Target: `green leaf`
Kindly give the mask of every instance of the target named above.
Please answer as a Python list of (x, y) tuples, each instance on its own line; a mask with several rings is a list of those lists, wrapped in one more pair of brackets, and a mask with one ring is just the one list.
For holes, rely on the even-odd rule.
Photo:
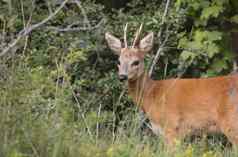
[(216, 59), (211, 66), (211, 69), (217, 72), (221, 72), (223, 69), (227, 69), (228, 67), (228, 66), (225, 60), (223, 59)]
[(236, 15), (232, 17), (231, 16), (230, 21), (238, 24), (238, 15)]
[(217, 31), (209, 31), (211, 32), (207, 31), (205, 32), (207, 35), (207, 40), (210, 41), (218, 41), (222, 39), (222, 33)]
[(183, 48), (187, 47), (188, 42), (189, 42), (187, 38), (186, 37), (182, 37), (182, 39), (181, 37), (178, 44), (178, 48)]
[(194, 2), (190, 4), (192, 5), (190, 6), (192, 6), (194, 10), (196, 10), (200, 9), (201, 6), (199, 2)]
[(180, 58), (185, 61), (186, 60), (190, 59), (193, 60), (196, 56), (193, 52), (187, 51), (186, 50), (184, 51), (180, 54)]
[(207, 35), (206, 32), (198, 30), (196, 30), (193, 38), (196, 42), (201, 42), (206, 39)]
[(202, 0), (201, 2), (200, 0), (200, 4), (202, 8), (206, 8), (209, 7), (210, 3), (211, 2)]
[(182, 0), (176, 0), (175, 5), (176, 9), (179, 9), (181, 6), (183, 2)]
[(229, 3), (229, 0), (213, 0), (213, 5), (224, 5)]
[(208, 57), (211, 58), (217, 53), (219, 53), (219, 47), (214, 43), (212, 43), (208, 45), (207, 50)]
[(204, 46), (202, 42), (197, 41), (193, 41), (188, 43), (188, 48), (192, 50), (193, 51), (198, 51), (202, 50)]
[(73, 50), (69, 53), (67, 54), (66, 58), (69, 64), (70, 62), (71, 64), (80, 60), (83, 61), (87, 60), (86, 59), (85, 51), (82, 49), (78, 49), (80, 50)]
[(211, 17), (216, 17), (214, 18), (218, 17), (218, 16), (223, 10), (224, 9), (223, 6), (215, 5), (213, 6), (211, 6), (203, 9), (201, 15), (201, 17), (200, 18), (204, 20), (207, 20)]

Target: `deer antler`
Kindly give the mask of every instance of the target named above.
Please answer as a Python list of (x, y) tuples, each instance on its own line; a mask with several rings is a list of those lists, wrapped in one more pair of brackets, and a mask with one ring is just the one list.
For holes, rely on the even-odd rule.
[(135, 37), (133, 43), (132, 48), (134, 48), (139, 39), (139, 36), (141, 32), (143, 25), (142, 23), (139, 28), (136, 32)]
[(127, 29), (128, 23), (126, 23), (124, 30), (124, 43), (126, 49), (128, 47), (127, 42)]

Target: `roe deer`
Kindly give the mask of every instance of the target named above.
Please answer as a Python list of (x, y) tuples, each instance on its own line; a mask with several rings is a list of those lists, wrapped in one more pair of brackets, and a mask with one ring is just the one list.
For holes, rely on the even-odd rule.
[(141, 40), (139, 40), (139, 36), (142, 27), (137, 31), (132, 46), (128, 46), (126, 36), (127, 24), (124, 30), (124, 47), (119, 39), (107, 32), (105, 35), (106, 40), (109, 46), (119, 57), (119, 63), (118, 67), (120, 80), (127, 80), (128, 84), (128, 92), (135, 104), (137, 104), (145, 113), (149, 119), (152, 126), (152, 131), (156, 134), (162, 134), (165, 138), (166, 143), (169, 145), (173, 145), (175, 139), (182, 138), (192, 133), (202, 130), (208, 132), (219, 132), (224, 133), (232, 144), (238, 144), (238, 74), (209, 78), (191, 79), (180, 79), (178, 78), (162, 80), (152, 80), (144, 69), (144, 57), (151, 49), (153, 45), (153, 32), (149, 33)]

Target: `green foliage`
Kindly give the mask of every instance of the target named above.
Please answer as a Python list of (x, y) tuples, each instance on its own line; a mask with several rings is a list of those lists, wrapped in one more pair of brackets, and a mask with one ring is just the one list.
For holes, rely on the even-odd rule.
[[(235, 7), (236, 0), (229, 2), (225, 0), (177, 0), (170, 4), (168, 13), (164, 25), (161, 22), (165, 5), (164, 1), (158, 0), (132, 0), (119, 9), (105, 8), (104, 3), (99, 4), (91, 0), (79, 1), (92, 26), (96, 25), (103, 17), (106, 21), (94, 29), (71, 32), (58, 32), (50, 27), (65, 28), (70, 24), (74, 28), (87, 26), (83, 11), (73, 3), (68, 3), (57, 16), (39, 29), (31, 33), (28, 39), (24, 38), (5, 56), (0, 58), (0, 140), (0, 156), (12, 157), (39, 156), (75, 157), (80, 156), (117, 157), (126, 156), (131, 157), (172, 156), (164, 146), (162, 138), (154, 137), (149, 130), (141, 132), (138, 111), (127, 94), (125, 85), (119, 82), (117, 77), (116, 62), (117, 58), (108, 48), (103, 37), (106, 31), (113, 32), (117, 37), (122, 37), (124, 23), (129, 22), (129, 40), (133, 37), (135, 31), (142, 22), (144, 24), (143, 35), (150, 31), (157, 33), (162, 29), (161, 37), (156, 36), (154, 50), (146, 59), (146, 64), (148, 69), (152, 58), (163, 40), (169, 35), (158, 64), (154, 72), (155, 78), (161, 78), (174, 77), (182, 72), (184, 76), (197, 77), (202, 76), (206, 77), (230, 73), (233, 57), (230, 42), (230, 34), (220, 26), (227, 21), (237, 23), (237, 12), (231, 7)], [(24, 26), (23, 16), (28, 21), (32, 10), (32, 1), (28, 0), (20, 1), (6, 0), (0, 1), (0, 50), (4, 48)], [(175, 156), (182, 157), (206, 157), (237, 156), (235, 151), (221, 151), (219, 144), (211, 148), (202, 142), (191, 145), (178, 141)], [(47, 17), (50, 11), (55, 9), (59, 6), (58, 1), (35, 1), (35, 9), (32, 13), (32, 23), (36, 23)]]
[(209, 58), (213, 58), (214, 56), (215, 55), (220, 52), (220, 49), (218, 44), (216, 44), (217, 41), (221, 41), (222, 39), (222, 34), (221, 32), (213, 31), (206, 31), (196, 30), (193, 34), (192, 38), (190, 41), (188, 38), (184, 37), (180, 38), (179, 42), (178, 47), (184, 49), (181, 54), (181, 59), (185, 61), (186, 61), (190, 59), (192, 60), (189, 62), (193, 62), (194, 59), (196, 59), (196, 57), (202, 57), (204, 56)]
[(176, 0), (175, 7), (179, 10), (186, 10), (187, 15), (192, 21), (190, 20), (193, 24), (189, 32), (185, 31), (179, 33), (179, 39), (178, 48), (182, 49), (180, 56), (180, 67), (195, 67), (200, 71), (200, 76), (215, 76), (222, 73), (226, 73), (230, 71), (231, 66), (228, 66), (234, 58), (234, 53), (230, 48), (231, 46), (229, 42), (226, 42), (228, 38), (226, 37), (231, 33), (223, 29), (222, 25), (226, 22), (224, 19), (230, 19), (231, 22), (235, 22), (236, 16), (235, 17), (236, 11), (227, 10), (233, 2), (230, 2), (226, 0), (219, 1), (219, 0), (206, 1), (200, 0), (195, 0), (191, 3), (190, 1), (184, 0)]
[(235, 15), (231, 17), (230, 20), (231, 22), (238, 23), (238, 15)]

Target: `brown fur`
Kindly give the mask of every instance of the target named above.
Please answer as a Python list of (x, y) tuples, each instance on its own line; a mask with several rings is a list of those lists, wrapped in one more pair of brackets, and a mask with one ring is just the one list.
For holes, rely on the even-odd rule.
[(143, 77), (133, 81), (128, 81), (129, 90), (129, 94), (133, 99), (134, 102), (139, 105), (149, 118), (154, 125), (160, 126), (166, 139), (167, 143), (172, 144), (176, 138), (182, 138), (186, 135), (193, 133), (198, 130), (209, 132), (223, 132), (233, 144), (238, 144), (238, 74), (212, 78), (194, 79), (172, 79), (157, 81), (152, 80), (145, 75)]

